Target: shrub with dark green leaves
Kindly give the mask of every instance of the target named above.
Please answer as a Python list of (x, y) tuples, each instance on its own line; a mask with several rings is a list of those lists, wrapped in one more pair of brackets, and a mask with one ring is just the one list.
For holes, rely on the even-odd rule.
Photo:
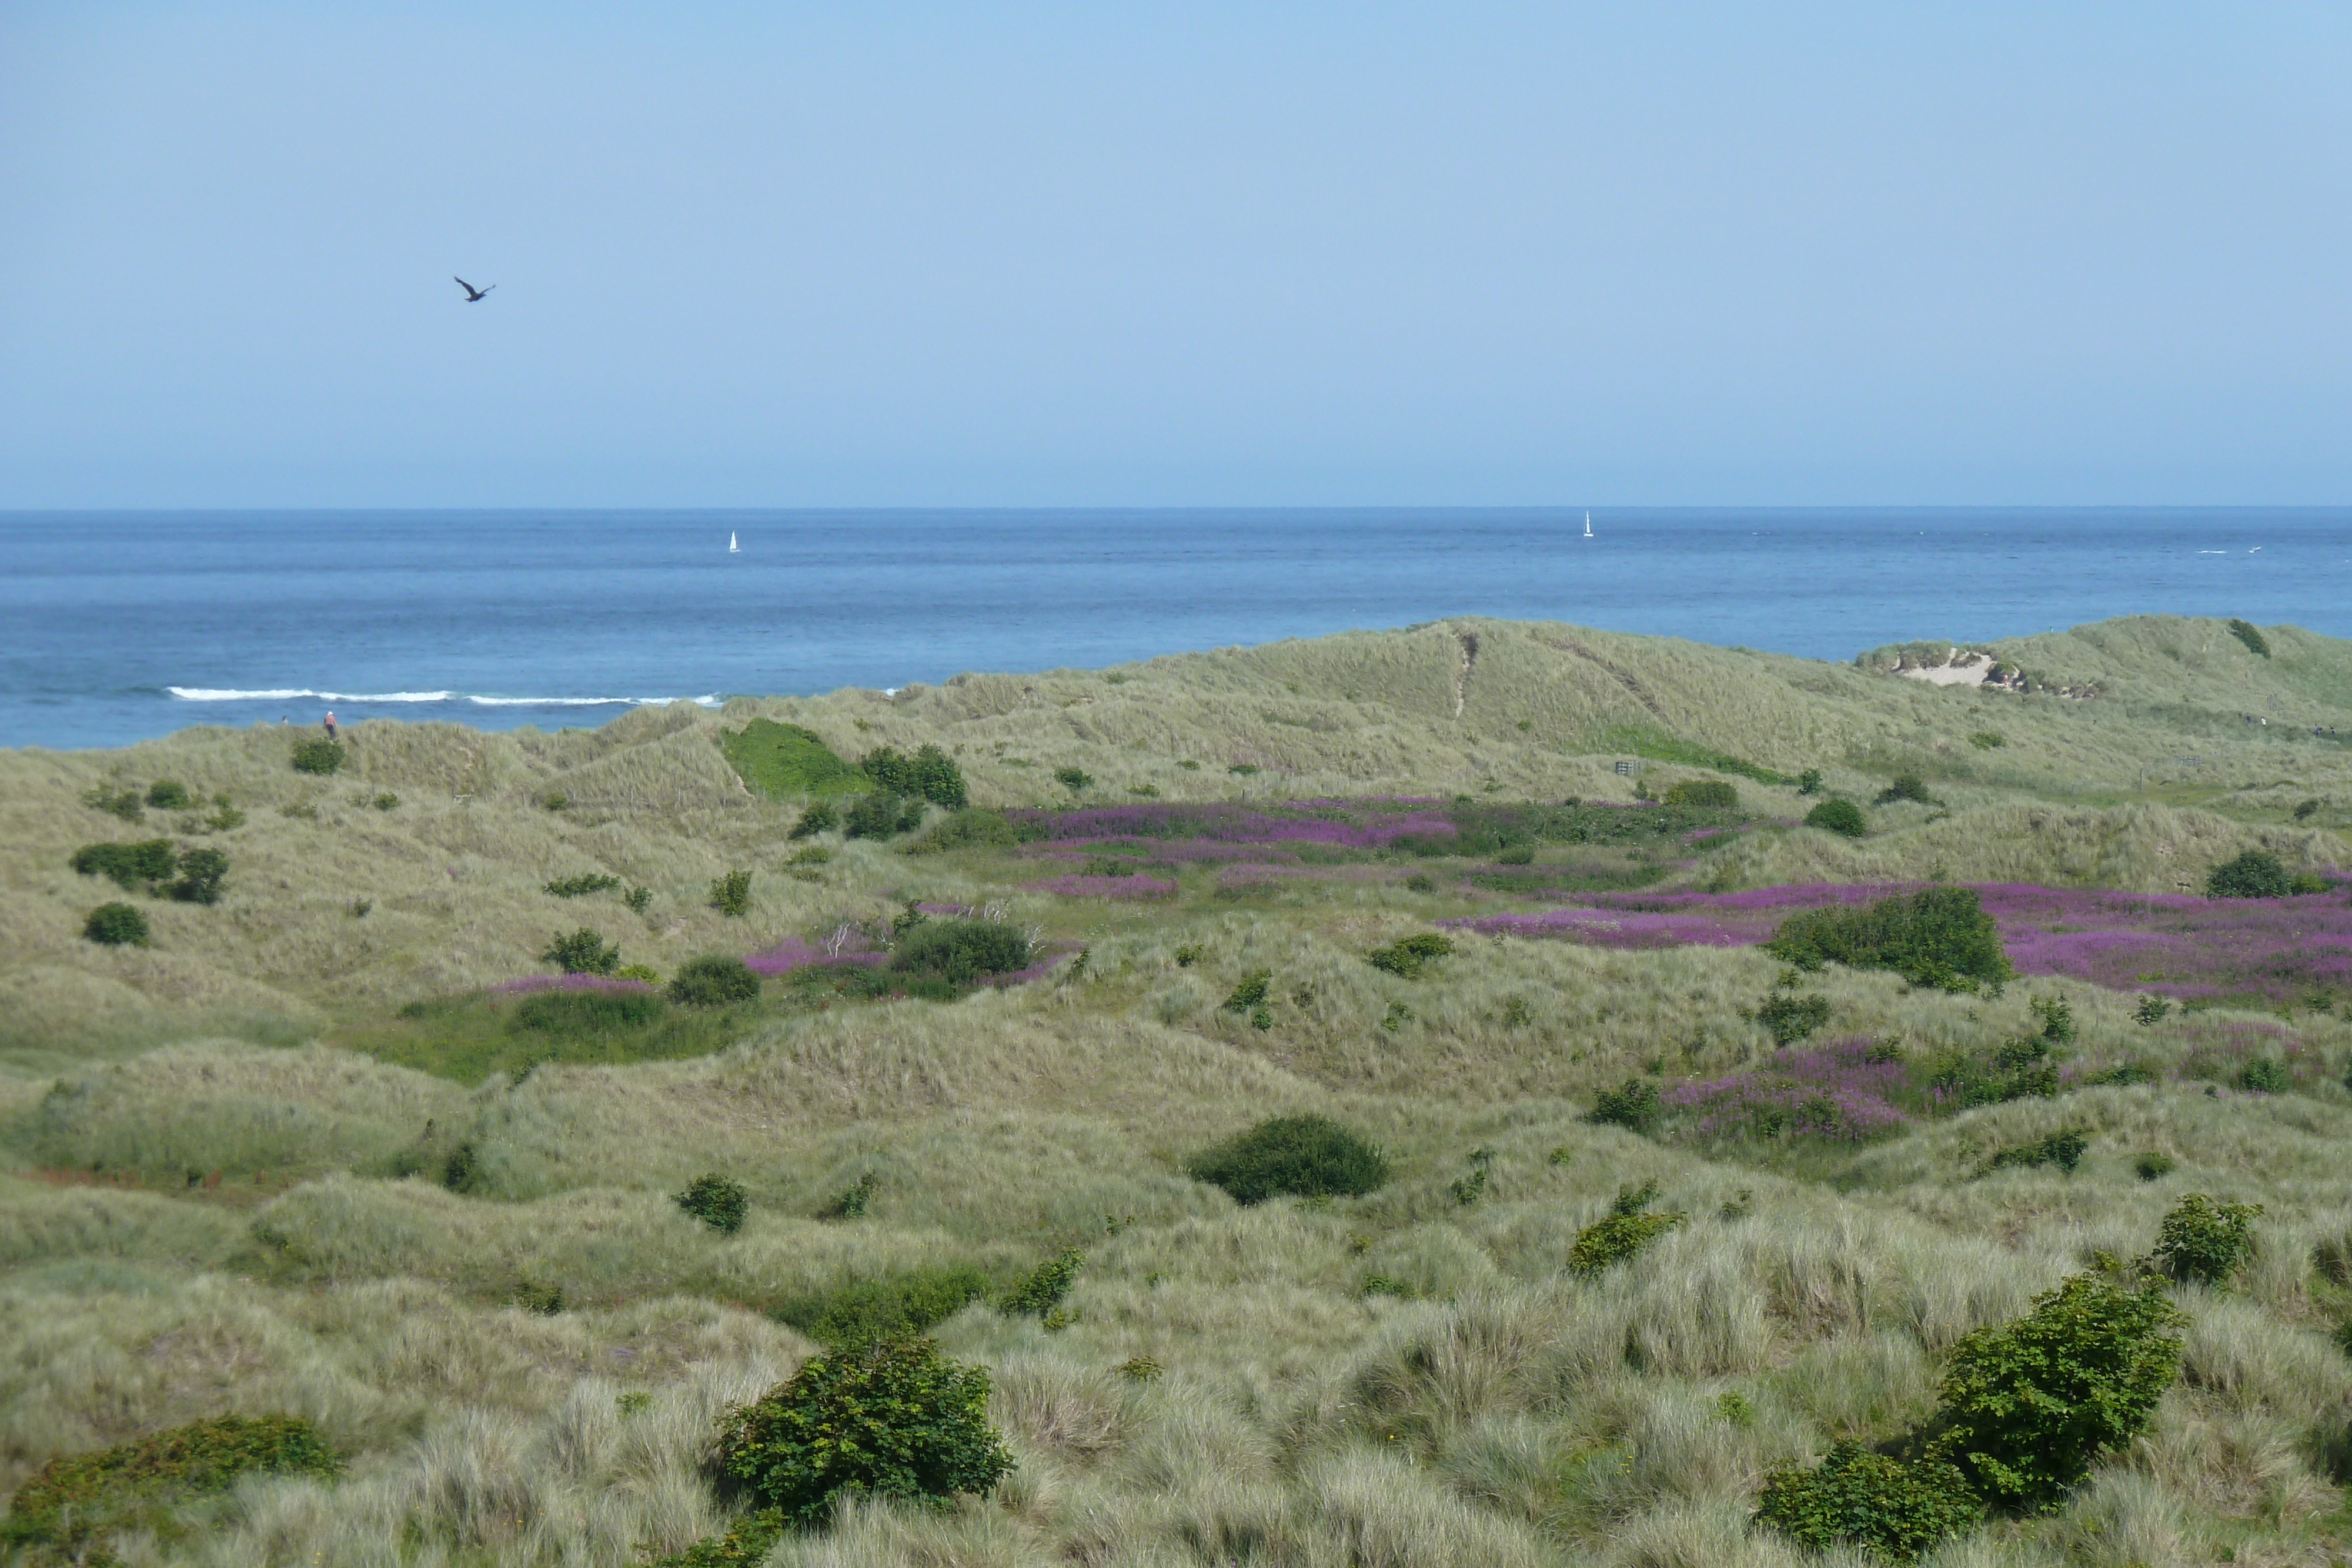
[(1832, 1009), (1827, 997), (1817, 993), (1800, 996), (1785, 992), (1773, 992), (1759, 1004), (1755, 1014), (1756, 1020), (1767, 1029), (1777, 1046), (1786, 1047), (1811, 1035), (1827, 1023)]
[(1013, 1469), (1013, 1460), (985, 1417), (990, 1388), (987, 1372), (949, 1360), (929, 1339), (906, 1337), (811, 1357), (787, 1382), (723, 1416), (717, 1450), (719, 1469), (743, 1492), (803, 1527), (825, 1524), (839, 1499), (860, 1496), (945, 1501), (959, 1493), (987, 1493)]
[(102, 904), (89, 912), (86, 919), (83, 934), (88, 940), (105, 946), (148, 945), (151, 934), (149, 924), (143, 913), (132, 905), (114, 902)]
[(1570, 1271), (1583, 1278), (1597, 1275), (1637, 1255), (1668, 1231), (1685, 1222), (1687, 1215), (1678, 1210), (1663, 1213), (1646, 1212), (1658, 1195), (1658, 1184), (1653, 1179), (1638, 1188), (1622, 1188), (1610, 1215), (1580, 1231), (1568, 1255)]
[(2176, 1169), (2177, 1163), (2171, 1156), (2158, 1151), (2146, 1151), (2134, 1157), (2134, 1169), (2140, 1180), (2154, 1181)]
[(2169, 998), (2156, 995), (2144, 995), (2139, 998), (2134, 1012), (2135, 1021), (2144, 1027), (2151, 1026), (2163, 1020), (2170, 1012), (2171, 1005)]
[(549, 946), (539, 956), (541, 962), (555, 966), (566, 973), (611, 976), (620, 964), (618, 945), (607, 945), (593, 929), (583, 927), (568, 935), (559, 934), (551, 937)]
[(1077, 767), (1065, 767), (1055, 770), (1054, 778), (1074, 793), (1080, 793), (1095, 785), (1096, 781), (1092, 776)]
[(2058, 1130), (2036, 1141), (2002, 1149), (1994, 1155), (1987, 1169), (2027, 1168), (2054, 1164), (2070, 1176), (2077, 1167), (2089, 1142), (2084, 1129), (2071, 1127)]
[(1277, 1196), (1360, 1196), (1376, 1190), (1388, 1180), (1390, 1166), (1380, 1150), (1353, 1132), (1321, 1115), (1311, 1114), (1267, 1119), (1230, 1140), (1192, 1157), (1186, 1169), (1194, 1179), (1221, 1187), (1241, 1204), (1252, 1205)]
[(969, 804), (967, 784), (958, 764), (933, 744), (925, 744), (909, 758), (885, 746), (860, 760), (859, 768), (882, 789), (891, 794), (930, 802), (952, 811), (964, 810)]
[(866, 1215), (878, 1186), (878, 1175), (869, 1170), (820, 1207), (817, 1217), (822, 1219), (834, 1220), (861, 1218)]
[(1083, 1252), (1073, 1246), (1040, 1264), (1035, 1270), (1017, 1282), (1000, 1301), (1000, 1310), (1009, 1315), (1035, 1314), (1042, 1317), (1053, 1312), (1065, 1300), (1085, 1261)]
[(1368, 961), (1374, 967), (1407, 979), (1419, 978), (1429, 962), (1454, 954), (1455, 946), (1452, 939), (1441, 934), (1422, 933), (1406, 936), (1368, 954)]
[(1666, 792), (1663, 801), (1666, 806), (1706, 810), (1737, 810), (1738, 806), (1737, 788), (1727, 781), (1687, 779), (1674, 784)]
[(178, 856), (176, 878), (167, 890), (173, 900), (210, 905), (217, 903), (221, 895), (228, 865), (227, 858), (223, 852), (207, 847), (184, 851)]
[(2007, 982), (2014, 974), (1992, 917), (1984, 912), (1974, 889), (1932, 886), (1915, 894), (1881, 900), (1863, 909), (1836, 906), (1801, 912), (1784, 920), (1764, 950), (1808, 970), (1832, 960), (1853, 968), (1892, 969), (1915, 984), (1958, 991)]
[(191, 809), (193, 799), (184, 785), (172, 779), (159, 779), (152, 783), (146, 793), (145, 804), (155, 809), (178, 810)]
[(2277, 898), (2290, 895), (2291, 879), (2276, 857), (2265, 851), (2250, 850), (2213, 869), (2207, 879), (2206, 894), (2209, 898)]
[(1768, 1475), (1754, 1521), (1807, 1548), (1820, 1552), (1844, 1544), (1889, 1562), (1909, 1562), (1977, 1525), (1985, 1509), (1956, 1466), (1932, 1458), (1908, 1461), (1868, 1451), (1853, 1442), (1840, 1442), (1816, 1467), (1779, 1469)]
[(2263, 1213), (2261, 1206), (2218, 1201), (2203, 1192), (2184, 1195), (2161, 1221), (2151, 1261), (2173, 1279), (2213, 1287), (2224, 1284), (2242, 1268), (2253, 1250), (2252, 1222)]
[(736, 870), (726, 873), (710, 883), (708, 896), (710, 905), (728, 917), (741, 917), (749, 913), (750, 905), (751, 873), (747, 870)]
[(1645, 1136), (1654, 1130), (1663, 1112), (1657, 1083), (1643, 1078), (1629, 1079), (1619, 1089), (1601, 1092), (1584, 1119), (1591, 1124), (1616, 1125)]
[(68, 863), (79, 874), (107, 877), (126, 891), (136, 891), (166, 881), (173, 875), (176, 858), (170, 840), (158, 839), (133, 843), (108, 842), (86, 845), (76, 851)]
[(251, 1417), (226, 1416), (148, 1435), (105, 1449), (53, 1458), (19, 1487), (0, 1526), (0, 1539), (12, 1546), (54, 1549), (75, 1562), (114, 1562), (103, 1539), (120, 1531), (152, 1530), (168, 1522), (167, 1509), (190, 1498), (227, 1491), (244, 1474), (278, 1473), (331, 1479), (341, 1473), (343, 1462), (307, 1422), (289, 1415)]
[(904, 847), (901, 852), (910, 855), (940, 853), (970, 847), (1005, 847), (1021, 843), (1043, 828), (1016, 824), (1000, 811), (978, 808), (965, 808), (940, 820), (922, 838)]
[(2145, 1427), (2179, 1371), (2182, 1343), (2175, 1331), (2188, 1321), (2155, 1286), (2130, 1290), (2097, 1274), (2083, 1274), (2034, 1299), (2032, 1312), (2017, 1321), (1973, 1331), (1953, 1348), (1940, 1386), (1946, 1426), (1932, 1451), (1959, 1467), (1979, 1494), (2006, 1507), (2040, 1505), (2080, 1481), (2098, 1456), (2128, 1444)]
[(528, 996), (515, 1007), (511, 1028), (566, 1036), (605, 1034), (640, 1028), (656, 1020), (664, 1009), (660, 997), (630, 990), (547, 990)]
[(142, 795), (134, 789), (116, 789), (103, 783), (93, 787), (81, 797), (82, 804), (132, 823), (144, 820)]
[(845, 836), (855, 839), (886, 839), (920, 827), (925, 805), (919, 797), (902, 798), (884, 790), (862, 796), (853, 802), (842, 820)]
[(761, 991), (761, 979), (740, 958), (725, 955), (709, 955), (689, 959), (679, 967), (668, 985), (667, 994), (671, 1002), (691, 1007), (719, 1007), (757, 999)]
[(544, 891), (554, 897), (570, 898), (583, 896), (621, 885), (620, 879), (608, 873), (595, 873), (549, 881), (544, 885)]
[(817, 800), (805, 809), (788, 833), (788, 838), (795, 841), (802, 840), (836, 830), (841, 824), (840, 814), (830, 801)]
[(894, 948), (888, 967), (896, 974), (931, 979), (961, 988), (997, 975), (1015, 973), (1028, 967), (1035, 954), (1026, 932), (1007, 922), (963, 917), (929, 918), (906, 932)]
[(1819, 793), (1823, 784), (1823, 776), (1821, 769), (1809, 768), (1801, 770), (1798, 778), (1797, 793), (1801, 796), (1811, 796)]
[(315, 775), (331, 775), (338, 772), (345, 758), (345, 748), (335, 741), (316, 737), (298, 742), (292, 749), (291, 763), (295, 771)]
[(762, 1568), (788, 1524), (782, 1511), (772, 1508), (753, 1511), (736, 1519), (723, 1534), (700, 1538), (680, 1552), (643, 1558), (643, 1568)]
[(2269, 1093), (2285, 1092), (2293, 1087), (2291, 1075), (2285, 1064), (2274, 1058), (2258, 1057), (2250, 1060), (2243, 1065), (2239, 1075), (2240, 1086), (2250, 1092)]
[(2260, 630), (2242, 619), (2232, 618), (2226, 622), (2230, 633), (2238, 640), (2251, 652), (2266, 660), (2272, 656), (2268, 643)]
[(774, 1316), (809, 1337), (830, 1346), (862, 1346), (877, 1341), (923, 1333), (974, 1301), (992, 1294), (990, 1277), (976, 1268), (959, 1265), (928, 1267), (867, 1279), (848, 1279), (827, 1290), (791, 1299), (776, 1309)]
[(719, 1175), (706, 1175), (696, 1177), (673, 1199), (683, 1211), (715, 1230), (730, 1235), (740, 1230), (748, 1210), (747, 1190), (738, 1182)]
[(1804, 820), (1804, 825), (1853, 838), (1860, 838), (1867, 832), (1867, 822), (1861, 810), (1851, 801), (1841, 798), (1833, 798), (1823, 801), (1812, 808)]
[(1911, 773), (1897, 774), (1874, 799), (1874, 804), (1882, 806), (1900, 801), (1934, 805), (1941, 803), (1929, 790), (1918, 775)]
[(1223, 1010), (1239, 1013), (1244, 1013), (1263, 1007), (1270, 991), (1271, 970), (1259, 969), (1247, 972), (1221, 1006)]

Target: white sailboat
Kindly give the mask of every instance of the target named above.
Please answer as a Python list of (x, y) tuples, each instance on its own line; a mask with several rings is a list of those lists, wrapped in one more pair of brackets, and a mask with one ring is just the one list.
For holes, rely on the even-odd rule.
[(730, 531), (730, 543), (728, 548), (729, 553), (740, 553), (740, 547), (738, 541), (737, 535), (734, 531)]
[(1590, 513), (1588, 509), (1585, 516), (1583, 538), (1590, 538), (1594, 537), (1591, 525)]

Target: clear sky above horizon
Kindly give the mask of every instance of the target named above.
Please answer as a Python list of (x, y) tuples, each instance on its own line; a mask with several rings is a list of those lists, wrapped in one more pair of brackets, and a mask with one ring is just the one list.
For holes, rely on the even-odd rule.
[[(2352, 497), (2352, 10), (2310, 5), (652, 5), (8, 4), (0, 6), (0, 507), (2326, 503)], [(467, 306), (451, 275), (498, 288)]]

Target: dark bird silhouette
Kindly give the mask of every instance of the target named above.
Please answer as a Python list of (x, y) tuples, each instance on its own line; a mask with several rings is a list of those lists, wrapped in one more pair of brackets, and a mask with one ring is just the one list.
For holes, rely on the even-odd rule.
[(486, 288), (478, 289), (461, 277), (453, 278), (467, 291), (467, 303), (478, 302), (484, 298), (498, 286), (494, 284)]

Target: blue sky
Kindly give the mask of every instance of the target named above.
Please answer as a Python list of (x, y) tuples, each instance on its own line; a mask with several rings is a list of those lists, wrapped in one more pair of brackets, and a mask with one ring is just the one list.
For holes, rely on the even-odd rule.
[[(0, 9), (0, 507), (2342, 502), (2352, 497), (2352, 11), (2325, 5), (147, 5), (12, 0)], [(499, 288), (466, 306), (451, 274)]]

